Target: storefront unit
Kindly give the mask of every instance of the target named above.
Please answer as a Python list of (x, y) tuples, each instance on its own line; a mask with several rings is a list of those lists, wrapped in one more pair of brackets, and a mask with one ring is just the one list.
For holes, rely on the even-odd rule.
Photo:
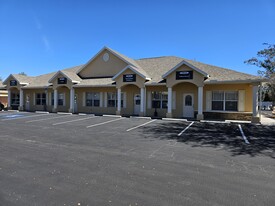
[(260, 122), (258, 110), (258, 92), (263, 78), (239, 72), (173, 56), (133, 60), (105, 46), (90, 60), (86, 64), (35, 77), (31, 77), (19, 75), (11, 75), (4, 81), (9, 95), (9, 108), (31, 111), (43, 110), (51, 112), (60, 112), (106, 114), (114, 114), (126, 116), (136, 115), (141, 116), (180, 118), (199, 119), (242, 119)]
[(0, 103), (4, 105), (4, 107), (7, 107), (8, 103), (8, 93), (5, 87), (2, 83), (2, 81), (0, 81)]

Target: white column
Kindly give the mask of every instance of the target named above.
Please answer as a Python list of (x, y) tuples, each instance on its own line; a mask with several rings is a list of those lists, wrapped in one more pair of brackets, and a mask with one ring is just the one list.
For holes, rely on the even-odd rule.
[(198, 114), (201, 115), (203, 114), (203, 87), (198, 87)]
[(144, 98), (145, 92), (144, 93), (144, 88), (140, 88), (140, 94), (141, 98), (140, 102), (141, 100), (140, 105), (140, 112), (143, 113), (144, 113), (144, 100), (145, 102)]
[(74, 100), (75, 92), (74, 88), (71, 88), (70, 91), (70, 112), (72, 112), (73, 114), (74, 110)]
[(258, 107), (258, 85), (254, 86), (253, 87), (253, 117), (257, 117), (259, 116)]
[(12, 91), (8, 90), (8, 110), (11, 106), (11, 92)]
[(121, 110), (121, 90), (119, 87), (117, 90), (117, 111), (120, 112)]
[(48, 107), (49, 103), (49, 96), (48, 98), (49, 94), (47, 89), (45, 89), (46, 100), (46, 104)]
[(23, 110), (24, 100), (24, 93), (22, 89), (20, 89), (20, 110)]
[(56, 110), (57, 109), (58, 101), (58, 92), (56, 88), (54, 91), (54, 109)]
[(166, 112), (171, 113), (172, 113), (172, 88), (168, 88), (168, 111)]

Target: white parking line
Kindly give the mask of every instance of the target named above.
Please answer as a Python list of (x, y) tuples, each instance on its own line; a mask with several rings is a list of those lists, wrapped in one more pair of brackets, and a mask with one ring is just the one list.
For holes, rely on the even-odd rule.
[(66, 121), (64, 122), (60, 122), (52, 124), (53, 126), (57, 125), (64, 124), (72, 122), (80, 121), (88, 119), (96, 118), (96, 116), (91, 116), (93, 117), (88, 117), (79, 119)]
[(122, 117), (117, 119), (107, 121), (105, 122), (100, 123), (87, 126), (86, 128), (89, 128), (102, 125), (112, 122), (124, 119), (126, 118)]
[(238, 126), (242, 135), (243, 138), (246, 144), (250, 144), (245, 135), (240, 124), (238, 124)]
[(44, 116), (45, 115), (49, 115), (47, 114), (42, 114), (40, 115), (32, 115), (20, 117), (17, 117), (8, 119), (4, 119), (1, 121), (8, 121), (12, 120), (21, 119), (33, 117)]
[(48, 118), (35, 120), (26, 121), (25, 123), (28, 123), (42, 121), (47, 120), (60, 118), (67, 117), (67, 115), (63, 115), (65, 116), (61, 116)]
[(180, 136), (190, 127), (195, 123), (193, 122), (191, 122), (187, 127), (178, 134), (178, 136)]
[(141, 127), (157, 120), (155, 119), (153, 120), (152, 120), (143, 124), (136, 126), (132, 128), (125, 130), (128, 132), (137, 128)]

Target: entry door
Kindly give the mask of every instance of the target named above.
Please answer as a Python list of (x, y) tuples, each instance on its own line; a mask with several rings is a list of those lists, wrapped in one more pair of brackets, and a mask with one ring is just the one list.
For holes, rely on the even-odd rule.
[(75, 94), (74, 99), (74, 113), (78, 113), (78, 105), (77, 104), (78, 98), (77, 94)]
[(140, 111), (140, 101), (141, 99), (140, 94), (135, 94), (134, 97), (134, 115), (138, 115)]
[(26, 111), (30, 111), (30, 96), (28, 93), (26, 96)]
[(183, 95), (183, 117), (192, 118), (194, 118), (194, 95), (191, 93), (187, 93)]

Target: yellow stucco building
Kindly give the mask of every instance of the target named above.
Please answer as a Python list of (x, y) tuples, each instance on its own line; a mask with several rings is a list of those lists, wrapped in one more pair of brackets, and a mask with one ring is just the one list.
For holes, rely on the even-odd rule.
[(258, 109), (258, 91), (262, 81), (259, 77), (182, 58), (171, 56), (152, 58), (147, 58), (134, 60), (105, 46), (92, 58), (86, 64), (34, 77), (12, 74), (3, 82), (8, 92), (8, 108), (31, 111), (64, 112), (79, 113), (112, 114), (126, 116), (137, 115), (142, 116), (199, 119), (229, 119), (250, 120), (255, 123), (260, 121)]

